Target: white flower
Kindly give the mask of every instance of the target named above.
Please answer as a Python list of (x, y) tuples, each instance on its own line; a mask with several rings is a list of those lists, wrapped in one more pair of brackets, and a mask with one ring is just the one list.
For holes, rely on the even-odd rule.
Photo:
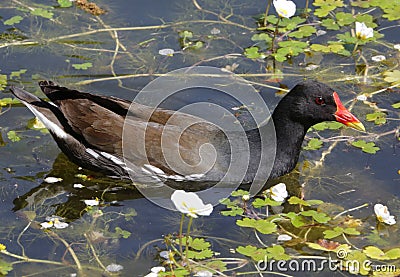
[(396, 220), (395, 220), (394, 216), (390, 215), (390, 213), (387, 207), (381, 204), (375, 204), (374, 207), (374, 211), (377, 217), (378, 221), (383, 222), (389, 225), (393, 225), (396, 224)]
[(272, 187), (268, 190), (270, 197), (274, 200), (280, 202), (284, 201), (288, 196), (288, 193), (286, 189), (286, 185), (284, 183), (280, 183)]
[(383, 61), (387, 59), (386, 58), (384, 55), (378, 55), (371, 57), (371, 60), (377, 62)]
[(277, 241), (288, 241), (292, 239), (292, 237), (286, 234), (282, 234), (278, 236)]
[(54, 222), (53, 226), (57, 229), (62, 229), (67, 228), (69, 224), (65, 222), (59, 221), (57, 218)]
[(123, 266), (118, 264), (113, 263), (108, 265), (107, 264), (106, 270), (110, 272), (117, 272), (123, 270), (124, 267)]
[(166, 49), (161, 49), (159, 50), (159, 54), (165, 56), (174, 56), (172, 55), (176, 52), (174, 50), (169, 48), (164, 48)]
[(359, 22), (355, 22), (355, 27), (356, 35), (359, 39), (363, 39), (363, 40), (374, 37), (373, 36), (373, 28), (368, 28), (363, 21), (362, 23)]
[(93, 199), (95, 200), (84, 200), (84, 203), (88, 206), (95, 206), (99, 205), (99, 200), (97, 199)]
[(289, 18), (291, 17), (295, 14), (296, 10), (296, 5), (293, 1), (283, 0), (274, 0), (273, 3), (274, 6), (278, 15), (282, 17)]
[(40, 229), (44, 229), (51, 228), (53, 226), (53, 222), (49, 221), (51, 222), (44, 222), (40, 224), (42, 228)]
[(73, 188), (84, 188), (85, 186), (79, 183), (75, 184), (73, 184)]
[(195, 275), (195, 276), (202, 277), (212, 277), (213, 275), (210, 271), (206, 270), (200, 270), (202, 271), (198, 271)]
[(359, 95), (356, 97), (357, 100), (362, 101), (366, 101), (367, 100), (367, 96), (363, 94)]
[(47, 183), (54, 183), (59, 182), (63, 180), (62, 178), (52, 177), (46, 177), (43, 181)]
[(400, 44), (395, 44), (393, 47), (395, 48), (393, 49), (400, 50)]
[(210, 215), (213, 210), (213, 206), (210, 204), (204, 205), (203, 201), (200, 198), (196, 193), (190, 192), (186, 192), (182, 190), (177, 190), (171, 195), (171, 199), (175, 206), (178, 211), (194, 218), (196, 218), (200, 215)]
[(155, 267), (151, 268), (151, 272), (148, 274), (143, 277), (158, 277), (158, 273), (162, 271), (163, 272), (165, 272), (165, 268), (161, 266), (157, 266), (159, 267)]
[(250, 199), (250, 195), (249, 194), (245, 194), (242, 196), (242, 200), (247, 201)]

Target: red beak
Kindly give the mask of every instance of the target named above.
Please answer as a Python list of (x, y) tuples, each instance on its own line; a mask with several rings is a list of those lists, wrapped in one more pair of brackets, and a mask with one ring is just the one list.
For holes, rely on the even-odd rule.
[(361, 131), (365, 131), (365, 128), (363, 124), (352, 114), (345, 108), (339, 98), (338, 94), (334, 91), (333, 95), (337, 108), (337, 110), (334, 115), (335, 116), (337, 121), (347, 126), (355, 129)]

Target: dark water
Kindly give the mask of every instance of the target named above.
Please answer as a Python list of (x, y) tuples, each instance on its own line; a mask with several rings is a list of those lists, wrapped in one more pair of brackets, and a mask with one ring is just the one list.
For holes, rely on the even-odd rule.
[[(90, 252), (81, 233), (91, 229), (103, 235), (92, 243), (104, 265), (115, 263), (125, 266), (121, 276), (142, 276), (149, 272), (150, 268), (160, 264), (157, 253), (165, 248), (162, 236), (178, 233), (180, 214), (160, 208), (144, 198), (129, 182), (106, 178), (98, 174), (79, 169), (62, 154), (49, 134), (27, 128), (27, 121), (34, 117), (23, 105), (3, 107), (0, 122), (2, 142), (0, 149), (0, 213), (2, 221), (0, 228), (0, 243), (6, 245), (9, 252), (38, 259), (62, 261), (64, 257), (70, 262), (70, 257), (61, 241), (34, 227), (23, 230), (29, 223), (25, 211), (34, 211), (38, 223), (53, 214), (64, 217), (71, 227), (55, 232), (80, 253), (81, 262), (97, 266), (93, 258), (81, 253)], [(76, 85), (81, 81), (112, 77), (111, 63), (116, 42), (108, 32), (67, 38), (59, 43), (48, 39), (107, 26), (116, 27), (160, 25), (166, 23), (204, 19), (216, 20), (215, 16), (197, 11), (190, 1), (117, 1), (95, 1), (108, 12), (100, 18), (103, 22), (77, 9), (54, 10), (55, 16), (53, 22), (43, 18), (26, 15), (16, 29), (0, 24), (0, 32), (36, 39), (40, 45), (19, 46), (15, 45), (0, 48), (0, 75), (26, 68), (26, 73), (9, 81), (7, 85), (15, 85), (40, 95), (37, 80), (52, 79), (63, 85), (98, 94), (131, 99), (149, 82), (157, 76), (145, 76), (95, 82), (85, 85)], [(321, 199), (348, 208), (370, 203), (369, 207), (354, 212), (353, 216), (365, 219), (368, 224), (374, 225), (373, 204), (379, 202), (389, 206), (392, 214), (400, 217), (399, 185), (400, 176), (399, 141), (393, 132), (374, 141), (382, 149), (374, 155), (367, 154), (345, 142), (341, 142), (328, 153), (321, 167), (314, 166), (330, 144), (326, 143), (322, 149), (315, 151), (303, 151), (296, 171), (282, 178), (290, 188), (304, 185), (305, 199)], [(232, 61), (223, 59), (207, 60), (228, 53), (243, 53), (243, 49), (251, 44), (251, 31), (235, 26), (211, 23), (188, 23), (163, 29), (155, 27), (148, 30), (119, 31), (117, 35), (128, 53), (119, 53), (114, 62), (114, 70), (118, 76), (133, 74), (164, 73), (183, 67), (200, 64), (218, 67), (239, 63), (237, 73), (260, 73), (264, 65), (241, 56)], [(212, 243), (213, 250), (221, 252), (221, 257), (244, 257), (230, 253), (229, 249), (256, 241), (252, 232), (236, 227), (236, 218), (220, 216), (221, 206), (217, 206), (210, 217), (199, 218), (194, 221), (193, 234), (208, 238)], [(381, 108), (387, 109), (388, 123), (379, 127), (365, 120), (365, 115), (374, 111), (358, 101), (352, 110), (363, 122), (368, 132), (379, 134), (390, 132), (399, 126), (398, 110), (394, 110), (390, 105), (399, 101), (399, 90), (377, 94), (373, 99)], [(352, 61), (348, 58), (333, 59), (326, 57), (326, 76), (313, 75), (338, 89), (343, 101), (347, 106), (357, 93), (370, 88), (347, 82), (330, 82), (354, 71), (354, 66), (341, 66)], [(228, 13), (232, 7), (233, 21), (255, 28), (253, 17), (265, 11), (265, 1), (237, 1), (222, 3), (218, 2), (205, 4), (208, 9)], [(159, 55), (158, 50), (165, 48), (179, 49), (178, 31), (190, 30), (204, 39), (215, 26), (221, 31), (220, 39), (208, 42), (206, 49), (189, 51), (169, 57)], [(51, 276), (68, 276), (76, 270), (69, 268), (55, 271), (53, 266), (42, 263), (16, 263), (10, 276), (42, 275)], [(4, 20), (20, 13), (14, 7), (28, 8), (37, 4), (55, 5), (55, 1), (43, 1), (23, 2), (5, 1), (0, 4), (0, 15)], [(300, 57), (293, 65), (286, 64), (282, 71), (287, 74), (282, 83), (289, 88), (309, 74), (297, 65), (302, 61)], [(208, 90), (197, 97), (183, 92), (163, 104), (167, 107), (177, 107), (199, 100), (203, 101), (216, 96)], [(282, 96), (273, 89), (257, 85), (260, 94), (272, 109)], [(85, 208), (84, 199), (102, 199), (102, 216), (96, 219)], [(318, 133), (325, 138), (341, 135), (358, 136), (356, 131), (347, 129), (338, 131), (323, 131)], [(387, 41), (398, 44), (398, 27), (383, 31)], [(71, 64), (92, 61), (93, 67), (85, 71), (74, 69)], [(21, 141), (13, 142), (6, 137), (9, 130), (15, 130), (21, 136)], [(43, 183), (45, 176), (61, 177), (63, 181), (53, 184)], [(116, 235), (116, 226), (132, 234), (127, 239)], [(260, 77), (250, 79), (261, 84), (279, 86)], [(395, 230), (389, 240), (398, 245), (399, 230)], [(88, 276), (101, 276), (101, 271), (88, 270)], [(10, 97), (8, 88), (1, 92), (1, 98)], [(216, 103), (231, 103), (229, 99), (217, 98)], [(84, 180), (76, 174), (94, 176), (89, 180)], [(73, 188), (78, 183), (85, 185), (83, 189)], [(335, 64), (340, 69), (328, 69)], [(297, 272), (295, 276), (307, 276)], [(87, 48), (99, 49), (90, 52)], [(266, 242), (272, 238), (265, 237)]]

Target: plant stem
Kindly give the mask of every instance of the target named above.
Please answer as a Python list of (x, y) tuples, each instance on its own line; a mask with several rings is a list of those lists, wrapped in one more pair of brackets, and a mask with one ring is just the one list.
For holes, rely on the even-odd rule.
[(264, 20), (263, 25), (265, 28), (267, 24), (267, 18), (269, 11), (272, 1), (273, 0), (268, 0), (267, 6), (266, 9), (264, 16)]
[(183, 224), (185, 215), (182, 213), (181, 219), (180, 221), (179, 238), (179, 251), (181, 256), (183, 256), (182, 242), (183, 230)]
[(190, 229), (193, 221), (193, 217), (190, 216), (189, 219), (188, 228), (187, 226), (186, 241), (186, 250), (185, 248), (186, 253), (185, 257), (187, 265), (188, 267), (189, 265), (189, 260), (188, 256), (189, 248), (189, 239)]
[(273, 36), (273, 38), (271, 44), (271, 49), (272, 53), (275, 53), (275, 40), (278, 33), (278, 26), (280, 22), (281, 17), (279, 16), (277, 21)]

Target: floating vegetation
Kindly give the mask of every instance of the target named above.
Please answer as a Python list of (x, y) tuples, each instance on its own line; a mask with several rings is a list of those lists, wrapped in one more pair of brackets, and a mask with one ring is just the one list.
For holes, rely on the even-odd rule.
[[(397, 37), (400, 6), (397, 0), (381, 1), (312, 0), (303, 4), (286, 0), (267, 1), (264, 6), (248, 8), (253, 14), (244, 13), (248, 4), (242, 1), (192, 1), (182, 4), (179, 14), (161, 13), (152, 16), (152, 23), (143, 23), (134, 11), (123, 19), (124, 8), (135, 9), (128, 1), (53, 1), (11, 0), (0, 3), (0, 47), (5, 61), (0, 66), (0, 149), (3, 155), (1, 201), (6, 205), (2, 212), (4, 223), (0, 229), (0, 275), (48, 275), (56, 271), (62, 275), (87, 274), (128, 276), (132, 274), (132, 267), (141, 266), (140, 274), (150, 276), (259, 276), (263, 274), (298, 275), (304, 265), (308, 267), (307, 275), (322, 268), (327, 273), (331, 261), (335, 270), (345, 275), (400, 275), (400, 257), (398, 221), (400, 205), (396, 191), (400, 170), (398, 163), (399, 128), (400, 44)], [(235, 191), (217, 207), (207, 206), (207, 199), (197, 198), (190, 193), (181, 191), (173, 197), (181, 214), (158, 210), (140, 198), (131, 185), (123, 184), (116, 180), (102, 179), (69, 163), (64, 156), (58, 157), (53, 166), (55, 147), (42, 123), (38, 119), (21, 113), (21, 103), (8, 95), (8, 86), (25, 87), (34, 93), (37, 80), (53, 79), (71, 86), (83, 86), (105, 93), (112, 88), (112, 95), (140, 90), (144, 84), (174, 69), (199, 65), (214, 66), (244, 78), (265, 96), (277, 91), (276, 98), (281, 97), (293, 83), (303, 79), (317, 79), (339, 89), (345, 104), (364, 120), (367, 132), (359, 134), (337, 122), (322, 122), (309, 129), (295, 176), (298, 191), (292, 193), (290, 184), (280, 180), (255, 198), (245, 189)], [(342, 152), (355, 160), (350, 165), (338, 159)], [(282, 274), (276, 266), (278, 262), (289, 270)], [(234, 108), (238, 113), (250, 107), (239, 106)], [(324, 175), (318, 174), (323, 166), (327, 167)], [(316, 185), (315, 191), (311, 193), (310, 185)]]

